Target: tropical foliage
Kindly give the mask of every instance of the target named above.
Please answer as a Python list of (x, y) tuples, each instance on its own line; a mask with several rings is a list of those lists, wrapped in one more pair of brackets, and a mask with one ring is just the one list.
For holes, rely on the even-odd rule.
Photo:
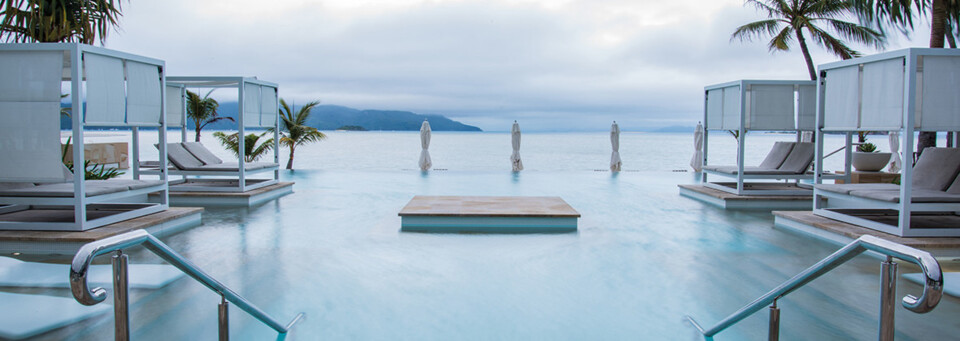
[[(249, 134), (244, 137), (244, 162), (254, 162), (266, 155), (269, 151), (273, 150), (274, 144), (274, 139), (270, 138), (263, 141), (259, 140), (270, 132), (265, 132), (259, 135), (255, 134)], [(213, 136), (217, 138), (226, 149), (231, 151), (235, 156), (239, 156), (239, 148), (238, 133), (228, 134), (221, 132), (214, 132)]]
[(187, 90), (187, 117), (194, 122), (195, 132), (195, 141), (200, 143), (200, 138), (201, 130), (207, 125), (222, 120), (235, 121), (232, 117), (219, 116), (218, 109), (220, 104), (214, 99), (209, 97), (212, 90), (203, 97), (200, 97), (197, 93)]
[[(117, 177), (123, 174), (118, 168), (112, 167), (107, 167), (104, 165), (96, 164), (89, 160), (85, 160), (84, 165), (85, 175), (84, 179), (89, 180), (105, 180)], [(72, 137), (68, 137), (67, 141), (63, 146), (61, 152), (61, 159), (63, 164), (70, 172), (74, 172), (74, 162), (65, 160), (71, 145), (71, 141)]]
[(825, 48), (829, 52), (843, 59), (847, 59), (858, 56), (858, 52), (847, 45), (844, 40), (852, 41), (861, 44), (871, 44), (879, 48), (883, 46), (884, 40), (882, 33), (868, 27), (839, 19), (853, 11), (852, 3), (844, 0), (747, 0), (746, 4), (752, 5), (767, 15), (768, 19), (754, 22), (741, 26), (733, 33), (731, 39), (750, 40), (768, 35), (772, 37), (768, 43), (769, 51), (788, 51), (795, 38), (805, 60), (811, 81), (817, 79), (814, 64), (808, 48), (806, 32), (814, 43)]
[(320, 101), (312, 101), (299, 108), (295, 113), (282, 97), (279, 101), (280, 105), (280, 113), (282, 135), (279, 143), (289, 148), (289, 157), (286, 169), (293, 170), (293, 165), (296, 147), (302, 145), (320, 141), (326, 138), (326, 135), (321, 132), (316, 128), (306, 125), (306, 122), (313, 108), (319, 105)]
[(0, 0), (0, 16), (0, 41), (9, 42), (78, 42), (88, 44), (94, 44), (97, 40), (102, 44), (111, 28), (115, 28), (121, 15), (121, 0)]

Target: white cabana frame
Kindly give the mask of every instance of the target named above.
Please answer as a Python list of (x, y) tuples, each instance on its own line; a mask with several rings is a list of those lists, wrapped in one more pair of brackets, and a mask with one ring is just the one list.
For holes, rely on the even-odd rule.
[[(739, 80), (704, 87), (704, 142), (702, 146), (702, 164), (704, 168), (701, 174), (701, 182), (707, 187), (739, 195), (785, 195), (810, 194), (804, 190), (755, 190), (747, 189), (746, 180), (786, 180), (813, 179), (813, 174), (744, 174), (745, 147), (738, 148), (737, 159), (738, 172), (734, 174), (707, 170), (708, 163), (709, 135), (710, 131), (738, 131), (738, 146), (746, 146), (748, 131), (796, 131), (799, 142), (801, 131), (813, 131), (815, 126), (816, 92), (816, 82), (799, 80)], [(708, 174), (735, 178), (736, 182), (735, 188), (728, 185), (708, 182)]]
[[(895, 131), (901, 133), (900, 150), (908, 161), (914, 153), (915, 133), (921, 131), (960, 131), (960, 97), (957, 92), (960, 87), (960, 50), (933, 48), (908, 48), (819, 66), (817, 116), (816, 185), (825, 179), (821, 167), (823, 156), (823, 135), (829, 133), (845, 133), (847, 137), (847, 170), (849, 174), (851, 136), (853, 131)], [(902, 167), (899, 204), (851, 196), (814, 189), (814, 214), (821, 216), (904, 237), (960, 237), (960, 228), (914, 228), (910, 226), (912, 212), (959, 212), (959, 203), (911, 203), (913, 162), (904, 162)], [(858, 217), (857, 212), (884, 210), (897, 211), (897, 225), (890, 225)]]
[[(169, 169), (170, 174), (183, 176), (183, 180), (173, 180), (172, 184), (183, 183), (190, 176), (205, 176), (201, 179), (197, 178), (188, 180), (192, 182), (207, 182), (211, 184), (224, 183), (224, 177), (238, 179), (235, 185), (176, 186), (176, 191), (211, 192), (245, 192), (279, 183), (279, 107), (278, 84), (251, 77), (205, 76), (173, 76), (167, 78), (166, 87), (180, 89), (179, 96), (167, 96), (168, 103), (178, 103), (182, 105), (178, 112), (179, 118), (176, 125), (170, 123), (169, 127), (178, 127), (182, 130), (181, 141), (187, 142), (186, 88), (199, 88), (208, 89), (237, 88), (238, 112), (237, 121), (239, 136), (244, 136), (246, 127), (274, 128), (274, 162), (270, 167), (255, 169), (248, 169), (241, 167), (234, 171), (193, 171), (174, 169)], [(248, 175), (272, 171), (273, 175), (272, 179), (248, 179)], [(135, 164), (134, 174), (154, 174), (156, 169), (141, 169)], [(244, 138), (238, 138), (239, 150), (244, 150)], [(238, 156), (238, 165), (244, 165), (243, 156)]]
[[(108, 180), (97, 182), (85, 181), (84, 171), (75, 171), (69, 177), (60, 159), (60, 94), (64, 81), (70, 84), (71, 135), (73, 160), (84, 160), (84, 127), (103, 126), (132, 128), (133, 162), (138, 162), (138, 127), (154, 127), (162, 130), (166, 128), (164, 96), (165, 63), (161, 60), (75, 43), (31, 43), (27, 44), (0, 44), (1, 67), (7, 67), (0, 84), (0, 115), (6, 116), (6, 120), (31, 122), (20, 127), (7, 127), (18, 131), (4, 133), (5, 143), (21, 144), (11, 148), (0, 148), (5, 166), (0, 167), (0, 181), (56, 186), (64, 191), (72, 190), (72, 196), (44, 196), (38, 192), (0, 195), (0, 204), (8, 204), (4, 212), (72, 208), (73, 222), (52, 222), (40, 218), (27, 221), (0, 221), (0, 230), (45, 230), (82, 231), (165, 210), (168, 206), (167, 172), (158, 173), (161, 181)], [(119, 186), (125, 190), (99, 195), (93, 194), (101, 186)], [(159, 203), (148, 203), (147, 194), (159, 194)], [(158, 133), (158, 143), (165, 145), (165, 136)], [(166, 156), (166, 149), (161, 147), (160, 154)], [(107, 211), (120, 213), (101, 214)], [(65, 182), (73, 185), (60, 186)]]

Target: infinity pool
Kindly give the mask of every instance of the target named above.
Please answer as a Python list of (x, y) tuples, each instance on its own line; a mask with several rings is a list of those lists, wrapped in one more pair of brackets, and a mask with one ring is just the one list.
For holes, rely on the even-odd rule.
[[(303, 311), (307, 319), (296, 326), (287, 340), (490, 340), (503, 339), (526, 340), (695, 340), (698, 334), (682, 317), (689, 314), (709, 326), (839, 248), (835, 245), (775, 227), (770, 213), (725, 211), (679, 196), (675, 184), (693, 182), (691, 173), (645, 172), (490, 172), (434, 171), (426, 175), (418, 171), (299, 171), (283, 174), (285, 180), (296, 181), (294, 194), (250, 209), (206, 209), (202, 226), (163, 239), (174, 249), (284, 323)], [(561, 196), (582, 214), (578, 233), (510, 235), (401, 233), (398, 212), (413, 195), (478, 195)], [(783, 340), (876, 339), (879, 296), (879, 260), (863, 255), (780, 301)], [(137, 340), (215, 340), (218, 296), (186, 277), (159, 291), (133, 290), (132, 337)], [(944, 340), (960, 336), (960, 306), (954, 297), (945, 296), (937, 310), (920, 316), (897, 306), (897, 340)], [(113, 318), (108, 315), (48, 334), (47, 339), (98, 340), (112, 338)], [(274, 339), (277, 334), (233, 306), (230, 317), (231, 336), (236, 340)], [(762, 311), (718, 336), (719, 340), (766, 339), (767, 312)], [(919, 294), (920, 286), (901, 279), (898, 295)], [(132, 253), (133, 262), (158, 263), (158, 258), (143, 251)], [(901, 273), (917, 271), (902, 263)]]

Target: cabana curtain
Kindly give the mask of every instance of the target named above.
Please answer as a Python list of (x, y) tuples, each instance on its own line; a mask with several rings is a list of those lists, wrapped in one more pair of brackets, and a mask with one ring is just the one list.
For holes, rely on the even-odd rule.
[(244, 126), (260, 126), (261, 99), (260, 86), (253, 84), (248, 84), (244, 84), (243, 122)]
[(263, 86), (261, 88), (261, 106), (262, 104), (260, 123), (261, 127), (275, 127), (278, 113), (277, 89), (271, 87)]
[(184, 116), (183, 107), (183, 90), (181, 87), (173, 86), (166, 86), (166, 98), (167, 120), (167, 127), (178, 127), (183, 126), (183, 114)]
[(127, 123), (137, 125), (155, 125), (160, 124), (161, 102), (161, 89), (159, 68), (154, 65), (149, 65), (137, 62), (127, 61)]
[(86, 106), (84, 122), (93, 125), (116, 125), (125, 123), (125, 107), (124, 70), (122, 60), (90, 53), (84, 53), (84, 71), (86, 75)]
[(4, 160), (0, 164), (0, 182), (60, 182), (64, 180), (63, 166), (60, 159), (59, 116), (60, 102), (60, 88), (64, 54), (60, 51), (37, 51), (35, 52), (13, 52), (0, 54), (0, 97), (0, 154), (4, 155)]

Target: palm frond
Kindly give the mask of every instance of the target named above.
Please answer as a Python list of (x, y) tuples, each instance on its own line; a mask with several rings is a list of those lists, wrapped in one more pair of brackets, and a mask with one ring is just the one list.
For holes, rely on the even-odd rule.
[(789, 46), (793, 39), (793, 35), (794, 29), (790, 26), (786, 26), (776, 35), (772, 38), (768, 44), (768, 49), (771, 51), (789, 51)]
[(840, 40), (828, 33), (814, 26), (808, 26), (807, 28), (811, 33), (812, 38), (819, 45), (824, 47), (829, 52), (843, 59), (849, 59), (861, 55), (858, 51), (852, 49)]
[(731, 36), (730, 40), (737, 39), (741, 41), (751, 41), (755, 37), (759, 38), (764, 35), (775, 35), (779, 31), (782, 24), (782, 21), (778, 19), (770, 19), (753, 22), (743, 25), (737, 28)]

